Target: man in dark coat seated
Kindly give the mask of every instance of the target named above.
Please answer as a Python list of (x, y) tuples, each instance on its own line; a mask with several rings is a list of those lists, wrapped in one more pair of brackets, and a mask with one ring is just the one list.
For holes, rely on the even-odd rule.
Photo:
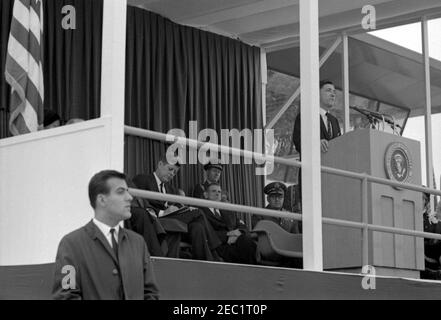
[[(267, 196), (268, 206), (267, 204), (266, 209), (277, 210), (287, 212), (283, 207), (284, 203), (285, 195), (287, 189), (286, 185), (280, 182), (272, 182), (264, 187), (264, 192)], [(293, 220), (293, 219), (274, 217), (258, 215), (252, 215), (252, 224), (254, 228), (259, 220), (268, 220), (272, 221), (283, 228), (286, 231), (290, 233), (300, 233), (297, 221)]]
[[(224, 261), (229, 262), (252, 264), (256, 264), (256, 244), (250, 235), (245, 226), (237, 217), (235, 213), (211, 208), (201, 208), (201, 209), (220, 241), (221, 245), (217, 248), (217, 252)], [(221, 201), (221, 186), (217, 183), (210, 183), (207, 187), (204, 193), (206, 199), (214, 201)]]
[[(170, 225), (174, 221), (178, 224), (184, 223), (188, 228), (188, 232), (182, 235), (184, 241), (192, 243), (192, 259), (214, 261), (218, 259), (215, 249), (221, 244), (217, 239), (210, 236), (207, 223), (202, 214), (197, 210), (193, 210), (189, 209), (181, 213), (173, 213), (184, 207), (180, 204), (156, 200), (148, 200), (144, 199), (144, 207), (152, 207), (162, 225), (166, 220)], [(156, 170), (151, 174), (142, 174), (138, 175), (133, 178), (133, 183), (140, 189), (170, 194), (179, 195), (178, 191), (170, 183), (177, 173), (180, 168), (180, 164), (178, 162), (174, 164), (169, 163), (165, 154), (158, 161)], [(179, 249), (168, 243), (169, 248), (173, 253)]]

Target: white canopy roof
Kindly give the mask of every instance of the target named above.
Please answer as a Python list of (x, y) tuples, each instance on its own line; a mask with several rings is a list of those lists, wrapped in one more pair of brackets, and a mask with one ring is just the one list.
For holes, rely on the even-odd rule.
[[(141, 7), (162, 15), (178, 23), (195, 27), (236, 38), (250, 44), (257, 45), (269, 49), (276, 49), (282, 46), (289, 46), (298, 42), (299, 30), (299, 0), (128, 0), (129, 5)], [(423, 15), (429, 15), (435, 17), (441, 16), (441, 1), (434, 0), (319, 0), (320, 32), (322, 36), (334, 36), (344, 30), (350, 33), (362, 33), (361, 23), (363, 16), (361, 10), (364, 5), (374, 5), (376, 10), (377, 28), (391, 26), (416, 21)]]
[[(350, 91), (365, 97), (396, 106), (401, 106), (411, 109), (411, 116), (422, 115), (424, 111), (424, 72), (421, 55), (414, 52), (367, 34), (355, 35), (367, 32), (361, 28), (361, 22), (364, 16), (361, 10), (364, 5), (373, 5), (376, 10), (376, 29), (419, 21), (424, 14), (430, 18), (441, 17), (441, 0), (319, 0), (321, 52), (344, 31), (351, 36), (349, 43), (350, 83)], [(247, 43), (265, 48), (268, 53), (268, 67), (289, 74), (299, 76), (299, 0), (128, 0), (128, 5), (137, 6), (162, 15), (178, 23), (196, 27), (216, 33), (239, 39)], [(441, 112), (441, 62), (431, 60), (432, 99), (433, 113)], [(321, 77), (333, 80), (339, 87), (341, 83), (341, 62), (339, 49), (321, 69)]]

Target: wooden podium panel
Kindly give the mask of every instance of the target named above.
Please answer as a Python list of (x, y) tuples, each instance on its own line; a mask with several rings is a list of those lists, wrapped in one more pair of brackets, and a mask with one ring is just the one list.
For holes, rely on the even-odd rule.
[[(412, 175), (409, 182), (414, 184), (421, 185), (421, 170), (420, 147), (419, 142), (413, 140), (371, 129), (365, 129), (351, 132), (331, 141), (329, 150), (326, 154), (322, 154), (322, 165), (360, 173), (366, 173), (373, 176), (388, 179), (385, 163), (386, 154), (390, 145), (394, 143), (401, 143), (408, 149)], [(368, 183), (368, 222), (374, 224), (423, 231), (422, 205), (422, 193), (374, 183)], [(423, 239), (419, 238), (376, 232), (369, 232), (369, 264), (377, 267), (410, 270), (424, 270), (424, 256)], [(324, 217), (361, 222), (362, 216), (361, 180), (322, 173), (322, 211)], [(323, 224), (323, 239), (324, 269), (357, 269), (362, 267), (362, 230)]]

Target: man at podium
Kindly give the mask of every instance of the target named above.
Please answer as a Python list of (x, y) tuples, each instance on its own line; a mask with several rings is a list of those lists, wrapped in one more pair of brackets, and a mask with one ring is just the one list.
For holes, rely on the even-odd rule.
[[(336, 98), (336, 92), (334, 84), (330, 81), (326, 80), (320, 82), (320, 135), (321, 151), (324, 153), (328, 151), (328, 141), (333, 139), (341, 135), (339, 123), (336, 117), (332, 115), (329, 111), (334, 106)], [(301, 129), (300, 114), (296, 117), (293, 133), (293, 141), (297, 151), (301, 154)]]
[[(336, 99), (336, 92), (334, 84), (328, 80), (320, 81), (320, 145), (322, 153), (327, 153), (329, 146), (328, 140), (329, 141), (341, 135), (339, 123), (336, 117), (332, 115), (329, 111), (334, 107)], [(301, 129), (300, 112), (295, 121), (293, 132), (293, 142), (297, 151), (301, 154)], [(297, 204), (301, 199), (301, 168), (298, 172), (299, 197), (296, 201)]]

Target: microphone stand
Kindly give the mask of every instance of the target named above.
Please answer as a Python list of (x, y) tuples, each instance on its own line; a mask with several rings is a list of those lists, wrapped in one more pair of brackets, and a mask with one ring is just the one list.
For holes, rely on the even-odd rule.
[(377, 125), (380, 119), (381, 120), (383, 125), (382, 127), (384, 132), (385, 128), (385, 123), (389, 124), (391, 127), (393, 131), (393, 133), (399, 135), (399, 134), (396, 130), (397, 128), (402, 129), (401, 125), (396, 124), (395, 118), (392, 116), (387, 116), (391, 118), (390, 119), (385, 116), (384, 114), (376, 112), (362, 108), (351, 106), (350, 108), (364, 115), (369, 121), (372, 129), (377, 129)]

